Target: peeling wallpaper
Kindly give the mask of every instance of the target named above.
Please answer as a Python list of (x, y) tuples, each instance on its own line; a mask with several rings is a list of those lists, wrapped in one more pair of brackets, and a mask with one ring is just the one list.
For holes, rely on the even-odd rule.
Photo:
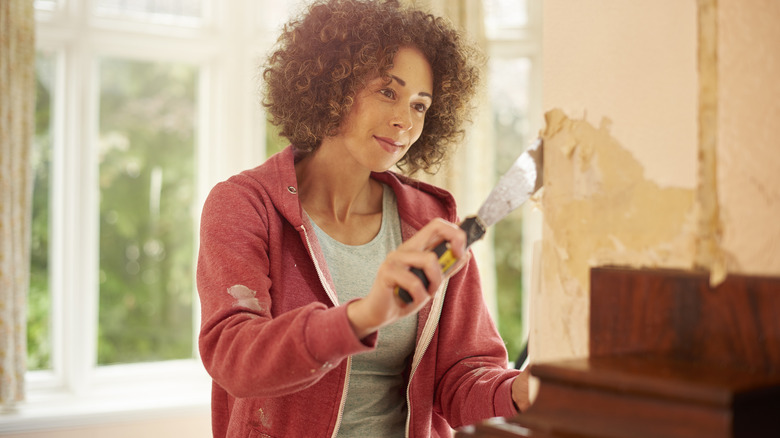
[(569, 119), (560, 109), (546, 113), (546, 127), (543, 132), (545, 177), (542, 199), (543, 218), (543, 242), (541, 264), (541, 285), (543, 292), (533, 303), (533, 315), (568, 315), (564, 318), (544, 318), (534, 322), (531, 338), (546, 340), (533, 346), (536, 353), (545, 358), (587, 355), (589, 270), (592, 266), (615, 265), (691, 268), (694, 263), (696, 219), (694, 207), (695, 193), (693, 189), (660, 186), (645, 177), (642, 165), (610, 134), (610, 121), (604, 118), (598, 128), (583, 120)]
[(780, 276), (780, 51), (780, 2), (773, 0), (723, 0), (628, 2), (606, 0), (544, 1), (543, 90), (546, 126), (540, 134), (545, 142), (545, 184), (539, 203), (543, 213), (543, 234), (535, 284), (530, 300), (530, 353), (532, 362), (588, 356), (589, 294), (589, 267), (603, 265), (687, 268), (713, 267), (712, 282), (729, 272)]

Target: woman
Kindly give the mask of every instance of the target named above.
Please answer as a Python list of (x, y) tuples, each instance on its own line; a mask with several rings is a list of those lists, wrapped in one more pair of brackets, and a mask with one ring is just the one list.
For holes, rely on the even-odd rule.
[[(443, 159), (447, 146), (457, 139), (479, 76), (474, 52), (444, 20), (388, 2), (360, 0), (324, 0), (313, 4), (302, 18), (287, 25), (265, 69), (265, 107), (291, 145), (262, 164), (217, 185), (207, 199), (203, 213), (197, 278), (202, 310), (200, 345), (202, 360), (213, 379), (212, 420), (214, 436), (362, 436), (450, 436), (451, 429), (492, 417), (513, 415), (528, 405), (527, 375), (507, 368), (506, 351), (482, 300), (477, 268), (465, 249), (465, 235), (458, 227), (454, 200), (447, 192), (389, 171), (395, 164), (408, 171), (432, 169)], [(445, 239), (460, 262), (456, 273), (445, 279), (431, 248)], [(428, 289), (410, 270), (422, 268), (430, 282)], [(414, 300), (407, 304), (397, 296), (398, 287), (407, 290)]]

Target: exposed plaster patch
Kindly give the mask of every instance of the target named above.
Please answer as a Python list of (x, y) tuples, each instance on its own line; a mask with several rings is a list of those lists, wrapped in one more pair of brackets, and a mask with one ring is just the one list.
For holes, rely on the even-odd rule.
[(583, 120), (571, 120), (561, 110), (552, 110), (545, 115), (547, 124), (542, 134), (544, 141), (544, 189), (541, 202), (544, 214), (542, 263), (542, 290), (535, 310), (540, 320), (535, 323), (539, 331), (545, 331), (546, 346), (538, 345), (544, 358), (587, 355), (589, 284), (589, 269), (594, 266), (615, 265), (638, 267), (660, 267), (693, 268), (696, 248), (696, 218), (694, 189), (661, 186), (645, 178), (643, 166), (609, 134), (609, 120), (604, 120), (598, 128)]
[(236, 299), (234, 306), (244, 307), (257, 312), (261, 313), (265, 311), (262, 305), (261, 305), (256, 297), (256, 292), (242, 285), (235, 285), (230, 287), (227, 291), (232, 297)]
[(542, 200), (546, 224), (550, 227), (545, 239), (554, 244), (555, 254), (563, 255), (568, 273), (574, 276), (584, 288), (588, 283), (588, 271), (591, 266), (614, 264), (641, 266), (692, 267), (695, 248), (695, 194), (693, 190), (680, 188), (661, 188), (655, 183), (644, 178), (643, 168), (632, 155), (610, 136), (608, 121), (604, 120), (598, 129), (584, 121), (568, 119), (559, 109), (546, 114), (547, 128), (543, 134), (545, 142), (545, 188)]

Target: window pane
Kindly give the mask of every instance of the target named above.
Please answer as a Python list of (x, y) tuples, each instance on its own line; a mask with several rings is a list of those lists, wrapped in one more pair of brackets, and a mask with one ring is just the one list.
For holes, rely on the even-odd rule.
[(499, 176), (503, 174), (527, 145), (526, 140), (530, 130), (529, 121), (527, 116), (529, 101), (531, 60), (527, 58), (508, 58), (492, 57), (489, 62), (489, 77), (491, 101), (498, 142), (498, 165), (497, 170)]
[(34, 8), (37, 9), (42, 10), (46, 10), (50, 11), (55, 9), (57, 5), (57, 1), (55, 0), (34, 0)]
[(195, 135), (197, 67), (187, 65), (103, 59), (100, 64), (100, 285), (98, 364), (124, 363), (193, 357), (193, 292), (195, 173)]
[(312, 2), (309, 0), (279, 0), (261, 4), (256, 10), (256, 20), (259, 28), (268, 32), (275, 41), (284, 24), (294, 16), (298, 15)]
[(158, 22), (165, 24), (192, 26), (198, 26), (203, 13), (202, 0), (97, 0), (95, 8), (98, 14), (143, 21)]
[[(506, 59), (492, 58), (489, 64), (490, 95), (493, 108), (497, 155), (496, 160), (497, 178), (505, 172), (530, 142), (528, 116), (531, 60), (524, 58)], [(499, 330), (507, 346), (510, 360), (515, 360), (524, 344), (522, 313), (522, 209), (518, 209), (495, 225), (495, 235), (494, 247), (495, 255)]]
[(527, 0), (484, 0), (486, 33), (489, 39), (505, 39), (516, 38), (520, 36), (520, 30), (528, 24), (528, 7)]
[(52, 100), (56, 64), (54, 53), (38, 53), (36, 59), (36, 80), (35, 135), (32, 150), (32, 163), (34, 175), (33, 195), (30, 288), (28, 298), (27, 340), (28, 346), (27, 366), (31, 370), (52, 369), (51, 356), (52, 347), (51, 332), (51, 302), (49, 286), (49, 242), (50, 232), (49, 219), (50, 181), (52, 162)]

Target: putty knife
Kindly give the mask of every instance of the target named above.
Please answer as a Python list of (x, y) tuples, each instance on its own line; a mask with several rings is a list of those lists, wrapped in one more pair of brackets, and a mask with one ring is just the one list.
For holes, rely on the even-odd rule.
[[(483, 237), (487, 228), (500, 220), (527, 200), (543, 185), (543, 143), (541, 139), (537, 139), (527, 150), (520, 155), (492, 190), (478, 211), (476, 215), (467, 217), (460, 225), (467, 235), (466, 248)], [(437, 254), (440, 266), (446, 276), (457, 260), (454, 256), (449, 246), (449, 242), (444, 241), (432, 250)], [(411, 295), (404, 289), (396, 287), (395, 292), (403, 302), (409, 303), (413, 301)], [(426, 289), (430, 283), (421, 268), (411, 268), (412, 272), (421, 279)]]

